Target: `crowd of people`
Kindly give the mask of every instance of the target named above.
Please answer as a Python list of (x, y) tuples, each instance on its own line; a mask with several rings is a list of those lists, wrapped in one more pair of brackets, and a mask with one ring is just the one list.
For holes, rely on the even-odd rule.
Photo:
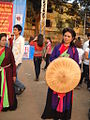
[[(62, 43), (56, 44), (52, 51), (52, 41), (50, 37), (47, 37), (46, 44), (42, 34), (37, 35), (39, 36), (34, 37), (30, 37), (30, 38), (29, 42), (30, 46), (34, 46), (35, 49), (33, 61), (34, 62), (35, 74), (35, 81), (39, 81), (40, 72), (42, 60), (45, 60), (45, 65), (43, 69), (44, 70), (46, 70), (50, 62), (51, 62), (57, 58), (60, 57), (69, 57), (75, 61), (77, 62), (81, 69), (83, 68), (82, 72), (81, 73), (81, 78), (79, 83), (77, 87), (79, 90), (82, 86), (83, 80), (84, 78), (84, 81), (87, 85), (87, 90), (90, 91), (90, 81), (89, 68), (90, 64), (89, 64), (90, 40), (90, 33), (87, 34), (87, 36), (88, 40), (83, 44), (82, 45), (82, 40), (79, 36), (76, 40), (76, 34), (74, 30), (70, 28), (64, 28), (62, 32), (62, 34), (63, 38), (61, 42)], [(25, 42), (24, 37), (21, 36), (22, 29), (21, 25), (18, 24), (13, 26), (13, 33), (11, 33), (11, 37), (8, 40), (8, 47), (6, 47), (7, 37), (6, 33), (0, 33), (0, 94), (1, 92), (0, 101), (0, 111), (15, 110), (16, 110), (18, 102), (17, 101), (16, 95), (18, 95), (22, 94), (26, 87), (25, 86), (18, 78), (18, 72), (22, 64), (22, 60), (24, 52), (24, 44)], [(64, 101), (62, 106), (63, 110), (61, 111), (57, 111), (57, 106), (61, 100), (60, 95), (63, 95), (62, 93), (58, 93), (54, 91), (49, 87), (48, 89), (46, 103), (44, 111), (41, 117), (43, 119), (49, 119), (60, 120), (58, 119), (65, 120), (70, 120), (71, 118), (72, 109), (73, 97), (73, 90), (70, 91), (64, 94), (63, 100)], [(43, 49), (45, 53), (43, 55)]]

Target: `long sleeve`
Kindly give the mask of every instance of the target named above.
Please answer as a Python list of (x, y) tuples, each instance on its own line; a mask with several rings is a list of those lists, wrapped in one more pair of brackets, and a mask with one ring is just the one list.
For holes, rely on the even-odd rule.
[(22, 63), (22, 60), (24, 52), (24, 38), (21, 36), (15, 40), (13, 46), (13, 52), (15, 60), (16, 65), (19, 65), (17, 64)]
[(60, 54), (59, 47), (60, 49), (60, 44), (59, 44), (55, 46), (52, 52), (50, 57), (50, 61), (52, 61), (57, 58)]
[(77, 49), (75, 47), (74, 59), (79, 65), (79, 55)]
[(33, 41), (31, 41), (30, 44), (30, 46), (35, 46), (35, 42)]
[(16, 60), (16, 64), (17, 66), (20, 62), (21, 63), (23, 57), (24, 51), (24, 38), (23, 38), (20, 43), (19, 45), (20, 49), (19, 48), (19, 53)]
[(14, 57), (12, 51), (10, 49), (10, 60), (13, 72), (13, 77), (17, 76), (16, 75), (16, 66)]

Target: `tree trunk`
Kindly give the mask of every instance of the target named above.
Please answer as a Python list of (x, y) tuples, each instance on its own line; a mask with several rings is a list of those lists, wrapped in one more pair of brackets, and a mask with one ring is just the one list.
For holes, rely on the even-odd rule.
[(38, 14), (35, 18), (35, 31), (37, 36), (39, 33), (40, 27), (39, 29), (40, 23), (40, 14)]

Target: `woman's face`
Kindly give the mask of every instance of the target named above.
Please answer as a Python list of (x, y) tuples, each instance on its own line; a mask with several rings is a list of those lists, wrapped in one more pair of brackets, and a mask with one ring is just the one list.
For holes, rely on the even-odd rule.
[(47, 39), (47, 44), (49, 41), (49, 39)]
[(6, 43), (6, 41), (7, 41), (5, 36), (3, 36), (0, 41), (0, 45), (1, 47), (5, 47)]
[(63, 37), (65, 45), (66, 44), (70, 44), (73, 39), (72, 34), (70, 32), (66, 32)]

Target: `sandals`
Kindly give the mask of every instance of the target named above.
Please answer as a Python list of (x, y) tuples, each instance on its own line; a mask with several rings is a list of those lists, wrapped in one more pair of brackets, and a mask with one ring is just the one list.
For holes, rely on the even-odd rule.
[(23, 92), (26, 88), (25, 87), (21, 89), (20, 87), (16, 93), (16, 95), (19, 95), (23, 93)]

